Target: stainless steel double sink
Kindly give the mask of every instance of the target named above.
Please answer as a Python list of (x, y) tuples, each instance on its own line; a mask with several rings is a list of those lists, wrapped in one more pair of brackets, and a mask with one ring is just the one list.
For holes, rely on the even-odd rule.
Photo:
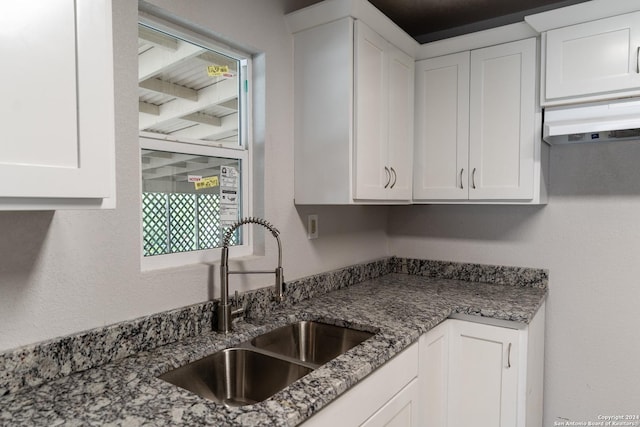
[(208, 399), (230, 406), (241, 406), (261, 402), (325, 363), (349, 350), (374, 335), (374, 333), (312, 321), (300, 321), (263, 334), (232, 348), (225, 349), (163, 374), (159, 378)]

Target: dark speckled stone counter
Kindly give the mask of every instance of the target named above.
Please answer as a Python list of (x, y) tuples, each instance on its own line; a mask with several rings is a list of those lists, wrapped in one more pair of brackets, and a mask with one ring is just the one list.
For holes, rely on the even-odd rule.
[[(236, 322), (234, 332), (225, 336), (214, 332), (204, 332), (152, 350), (142, 350), (133, 355), (96, 367), (55, 379), (38, 386), (24, 388), (0, 398), (0, 425), (117, 425), (138, 426), (147, 425), (294, 426), (299, 424), (414, 342), (423, 334), (455, 312), (525, 323), (531, 320), (546, 297), (546, 272), (542, 273), (544, 285), (514, 286), (519, 283), (486, 283), (429, 277), (425, 269), (452, 269), (448, 263), (424, 267), (390, 258), (392, 272), (414, 267), (418, 270), (410, 274), (391, 273), (332, 291), (271, 311), (257, 311), (249, 319)], [(367, 341), (317, 369), (265, 401), (257, 404), (238, 408), (227, 408), (157, 379), (157, 375), (221, 349), (234, 345), (275, 328), (301, 319), (316, 320), (380, 332)]]

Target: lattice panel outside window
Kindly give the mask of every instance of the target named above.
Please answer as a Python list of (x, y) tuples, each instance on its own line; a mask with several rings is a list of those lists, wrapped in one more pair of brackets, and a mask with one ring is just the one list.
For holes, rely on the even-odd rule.
[(198, 245), (199, 249), (208, 249), (220, 247), (222, 242), (220, 227), (219, 202), (219, 196), (212, 194), (203, 194), (198, 196), (198, 220), (199, 226)]
[(172, 253), (179, 252), (183, 252), (196, 250), (196, 236), (197, 232), (196, 211), (196, 194), (187, 194), (175, 193), (169, 195), (169, 245)]
[(142, 208), (143, 236), (144, 256), (148, 256), (164, 254), (169, 252), (168, 243), (168, 228), (169, 224), (168, 217), (168, 199), (167, 194), (161, 193), (143, 193)]
[[(143, 223), (144, 256), (149, 256), (221, 247), (224, 230), (220, 228), (219, 199), (218, 194), (158, 193), (150, 193), (144, 192), (142, 205)], [(235, 232), (230, 244), (235, 245), (239, 240), (239, 233)]]

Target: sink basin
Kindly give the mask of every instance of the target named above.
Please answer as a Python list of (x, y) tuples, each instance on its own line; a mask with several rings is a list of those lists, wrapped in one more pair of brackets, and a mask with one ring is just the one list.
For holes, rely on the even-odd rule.
[(211, 400), (230, 406), (239, 406), (252, 404), (263, 401), (305, 375), (311, 372), (310, 368), (243, 348), (231, 348), (214, 353), (209, 356), (163, 374), (159, 378)]
[(296, 323), (279, 328), (252, 339), (249, 344), (257, 348), (317, 365), (321, 365), (340, 355), (374, 335), (373, 333), (311, 321), (301, 321)]
[(374, 335), (373, 333), (311, 321), (301, 321), (296, 323), (276, 329), (243, 343), (236, 347), (223, 350), (163, 374), (159, 378), (207, 399), (230, 406), (240, 406), (254, 404), (265, 400), (319, 366), (340, 355)]

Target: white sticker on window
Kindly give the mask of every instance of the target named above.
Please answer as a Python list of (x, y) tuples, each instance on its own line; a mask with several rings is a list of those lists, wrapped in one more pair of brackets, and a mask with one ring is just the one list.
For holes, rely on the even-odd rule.
[(239, 218), (239, 175), (236, 167), (222, 166), (220, 174), (220, 222), (223, 227), (233, 225)]

